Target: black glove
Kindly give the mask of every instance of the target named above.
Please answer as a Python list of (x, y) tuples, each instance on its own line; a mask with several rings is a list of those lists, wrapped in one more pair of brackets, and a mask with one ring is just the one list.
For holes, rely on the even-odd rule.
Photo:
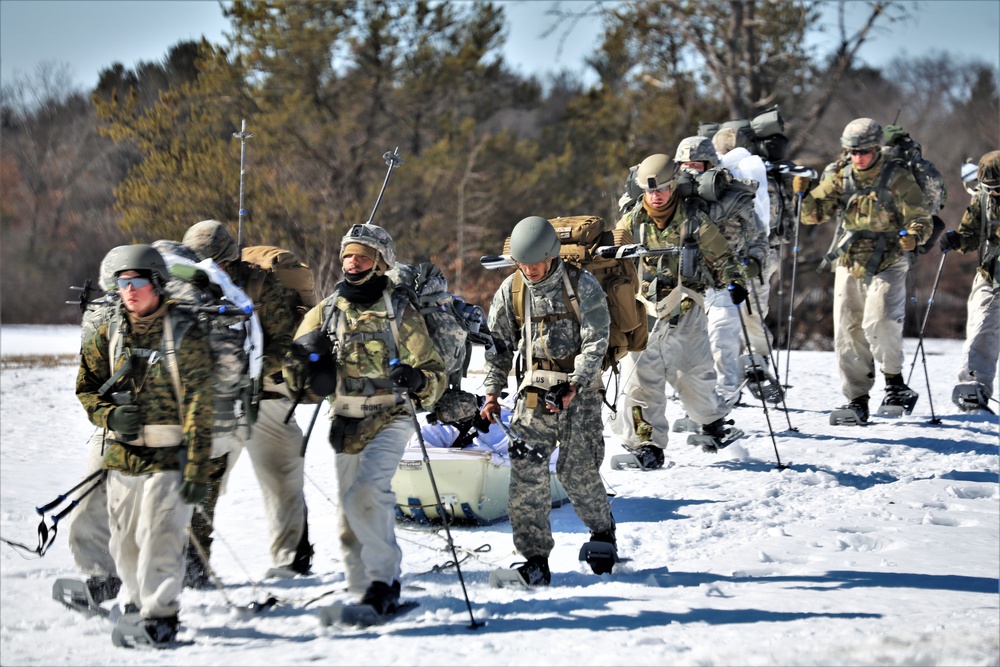
[(698, 190), (698, 181), (696, 176), (688, 170), (682, 170), (677, 178), (675, 186), (675, 190), (679, 198), (685, 199), (696, 194)]
[(739, 305), (746, 301), (749, 292), (741, 285), (735, 282), (729, 284), (728, 288), (732, 301), (735, 305)]
[(138, 434), (142, 424), (139, 406), (135, 405), (126, 405), (114, 408), (108, 415), (107, 420), (108, 427), (115, 432), (125, 435), (133, 435)]
[(547, 406), (552, 410), (556, 412), (563, 410), (563, 398), (572, 392), (572, 385), (568, 382), (560, 382), (554, 386), (544, 394), (544, 399)]
[(197, 482), (189, 480), (184, 480), (179, 489), (179, 493), (184, 503), (191, 505), (201, 503), (207, 495), (209, 484)]
[(951, 250), (956, 250), (960, 248), (961, 238), (957, 231), (953, 230), (949, 230), (941, 237), (940, 244), (940, 248), (943, 252), (947, 252)]
[(420, 371), (409, 365), (405, 364), (395, 364), (389, 374), (389, 378), (395, 387), (402, 389), (406, 389), (409, 393), (417, 393), (424, 387), (426, 382), (424, 376)]
[(287, 366), (290, 373), (290, 383), (296, 391), (307, 385), (314, 395), (325, 398), (336, 391), (336, 365), (330, 340), (321, 330), (315, 330), (295, 339), (289, 347), (289, 362)]

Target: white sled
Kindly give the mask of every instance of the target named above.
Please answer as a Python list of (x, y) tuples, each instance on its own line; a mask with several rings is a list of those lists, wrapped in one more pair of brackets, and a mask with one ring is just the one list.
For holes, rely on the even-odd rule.
[[(497, 465), (491, 453), (473, 449), (448, 449), (427, 447), (427, 454), (443, 507), (451, 519), (482, 525), (504, 520), (508, 515), (510, 468), (507, 464)], [(397, 517), (411, 518), (420, 522), (436, 521), (441, 519), (422, 452), (417, 449), (407, 449), (390, 485), (397, 498)], [(568, 501), (567, 493), (553, 472), (549, 474), (553, 507), (558, 507)]]

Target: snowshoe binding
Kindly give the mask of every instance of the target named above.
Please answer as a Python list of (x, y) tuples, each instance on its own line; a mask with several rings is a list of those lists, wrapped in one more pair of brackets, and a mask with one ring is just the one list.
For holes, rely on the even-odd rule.
[(896, 418), (911, 414), (919, 395), (905, 384), (900, 376), (887, 376), (886, 392), (882, 403), (876, 413), (878, 416)]
[(394, 581), (390, 584), (380, 581), (373, 581), (358, 604), (341, 604), (328, 606), (320, 611), (320, 623), (325, 626), (335, 623), (365, 627), (382, 624), (418, 606), (416, 601), (400, 602), (400, 582)]
[(977, 382), (968, 382), (956, 385), (953, 390), (952, 399), (956, 406), (963, 412), (975, 414), (995, 414), (988, 405), (989, 400), (981, 384)]
[(651, 444), (644, 444), (626, 454), (612, 456), (611, 463), (612, 468), (617, 470), (632, 469), (651, 470), (663, 468), (665, 459), (663, 449), (650, 443)]
[(868, 423), (869, 416), (868, 401), (868, 395), (852, 399), (848, 404), (830, 412), (830, 424), (835, 426), (842, 425), (864, 425)]
[(112, 575), (108, 577), (90, 577), (86, 582), (78, 580), (65, 578), (57, 579), (53, 584), (52, 594), (54, 599), (69, 608), (89, 616), (99, 616), (107, 619), (112, 613), (109, 609), (102, 607), (100, 603), (117, 596), (122, 582), (116, 577)]
[(526, 562), (515, 568), (498, 570), (493, 571), (490, 575), (489, 583), (492, 588), (520, 588), (525, 590), (534, 587), (551, 585), (551, 577), (547, 557), (539, 556), (532, 556)]
[(779, 383), (770, 372), (770, 368), (765, 357), (759, 354), (743, 355), (740, 359), (740, 378), (756, 399), (776, 404), (780, 403), (783, 399), (783, 390)]
[(676, 419), (671, 430), (676, 433), (684, 433), (684, 432), (697, 434), (701, 432), (701, 425), (686, 416), (684, 418)]
[(154, 618), (143, 618), (140, 613), (127, 613), (120, 617), (112, 633), (112, 642), (116, 647), (129, 648), (145, 647), (161, 649), (171, 647), (177, 643), (177, 637), (179, 621), (177, 616)]
[(598, 575), (609, 574), (618, 560), (614, 527), (610, 530), (591, 534), (591, 539), (582, 545), (579, 554), (579, 559), (588, 563), (594, 573)]
[(744, 431), (730, 426), (735, 422), (731, 420), (727, 421), (721, 418), (713, 422), (702, 426), (700, 434), (693, 434), (688, 437), (688, 444), (692, 446), (700, 446), (705, 453), (716, 453), (744, 435)]

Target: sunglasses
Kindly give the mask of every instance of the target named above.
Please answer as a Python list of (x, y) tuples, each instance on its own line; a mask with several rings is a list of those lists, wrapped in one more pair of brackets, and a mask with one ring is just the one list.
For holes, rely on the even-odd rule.
[(863, 156), (872, 154), (875, 151), (872, 149), (852, 149), (848, 152), (852, 155), (857, 156)]
[(671, 185), (667, 184), (659, 187), (650, 189), (651, 188), (642, 188), (642, 191), (647, 194), (656, 192), (661, 193), (669, 190), (670, 186)]
[(117, 278), (117, 284), (120, 290), (124, 290), (126, 287), (130, 287), (134, 290), (142, 289), (151, 284), (150, 279), (139, 277), (132, 277), (128, 278)]

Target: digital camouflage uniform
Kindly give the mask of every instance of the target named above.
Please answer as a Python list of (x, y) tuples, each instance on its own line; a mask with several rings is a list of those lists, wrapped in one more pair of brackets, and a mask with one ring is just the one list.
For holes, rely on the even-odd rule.
[(966, 339), (963, 348), (962, 364), (959, 369), (958, 378), (960, 382), (976, 382), (986, 399), (992, 398), (1000, 353), (1000, 258), (1000, 197), (980, 193), (973, 197), (964, 214), (958, 230), (960, 244), (957, 250), (963, 253), (978, 252), (979, 261), (967, 305)]
[(711, 288), (723, 290), (731, 283), (744, 284), (742, 268), (730, 243), (706, 212), (690, 199), (679, 201), (672, 218), (659, 230), (642, 204), (628, 213), (618, 223), (618, 228), (631, 230), (638, 241), (650, 248), (680, 249), (690, 215), (697, 222), (699, 255), (697, 274), (692, 278), (684, 278), (678, 292), (679, 254), (647, 255), (641, 260), (642, 284), (640, 293), (653, 320), (646, 349), (623, 358), (621, 374), (625, 381), (620, 409), (612, 420), (612, 430), (627, 449), (634, 450), (644, 445), (665, 448), (668, 441), (669, 424), (665, 414), (667, 402), (665, 381), (677, 392), (689, 417), (704, 426), (728, 415), (729, 408), (716, 391), (716, 374), (709, 342), (704, 300), (705, 291)]
[[(111, 376), (109, 330), (116, 322), (104, 323), (82, 344), (80, 368), (76, 386), (77, 395), (94, 425), (107, 429), (108, 414), (115, 408), (109, 394), (120, 389), (131, 389), (142, 416), (143, 438), (154, 445), (129, 445), (135, 439), (112, 432), (105, 449), (104, 468), (110, 471), (107, 479), (110, 523), (110, 548), (128, 598), (124, 601), (138, 604), (144, 617), (176, 617), (185, 566), (184, 554), (188, 539), (186, 528), (191, 518), (192, 507), (183, 503), (178, 491), (182, 480), (208, 483), (208, 463), (211, 452), (213, 414), (211, 353), (205, 332), (196, 323), (187, 328), (177, 348), (176, 359), (182, 385), (183, 401), (178, 403), (167, 357), (152, 362), (133, 354), (133, 370), (102, 395), (98, 391)], [(137, 334), (122, 316), (122, 340), (124, 349), (163, 351), (164, 316), (154, 320), (145, 334)], [(156, 439), (155, 432), (169, 431), (162, 426), (177, 426), (176, 445), (163, 444), (167, 438)], [(116, 371), (124, 357), (119, 355), (114, 364)]]
[(867, 396), (874, 385), (876, 361), (885, 375), (901, 375), (903, 360), (902, 337), (906, 295), (906, 278), (910, 260), (899, 244), (899, 231), (904, 230), (916, 237), (917, 246), (926, 242), (932, 231), (931, 219), (923, 204), (924, 196), (912, 175), (904, 168), (896, 168), (888, 184), (893, 204), (891, 209), (879, 200), (876, 191), (885, 162), (880, 152), (868, 169), (857, 173), (850, 163), (825, 175), (817, 186), (803, 197), (801, 216), (802, 224), (818, 224), (843, 218), (843, 229), (847, 236), (843, 254), (836, 260), (834, 298), (834, 322), (835, 350), (840, 372), (843, 394), (850, 400)]
[[(321, 328), (331, 299), (336, 312), (327, 330), (336, 351), (337, 391), (329, 397), (331, 408), (331, 443), (337, 453), (339, 539), (341, 544), (348, 588), (353, 593), (364, 593), (373, 582), (391, 583), (399, 580), (402, 555), (395, 538), (395, 495), (389, 486), (415, 427), (403, 394), (394, 392), (388, 377), (392, 358), (421, 371), (425, 381), (414, 402), (429, 410), (445, 389), (445, 366), (431, 339), (423, 318), (414, 307), (393, 302), (399, 333), (397, 354), (384, 300), (368, 305), (353, 304), (337, 292), (306, 313), (295, 335), (295, 340)], [(396, 403), (385, 410), (371, 410), (367, 417), (355, 419), (336, 415), (339, 403), (345, 396), (362, 397), (373, 383), (379, 385), (371, 391), (374, 398), (396, 395)], [(284, 376), (294, 391), (297, 371), (290, 359)], [(338, 325), (343, 327), (343, 338), (336, 334)]]
[(557, 257), (547, 275), (534, 284), (524, 279), (524, 296), (533, 321), (545, 318), (544, 325), (532, 324), (530, 341), (524, 339), (524, 328), (518, 325), (512, 293), (514, 274), (505, 279), (493, 297), (487, 325), (493, 336), (511, 343), (507, 348), (486, 355), (484, 393), (498, 395), (506, 389), (516, 350), (525, 359), (529, 343), (534, 361), (563, 361), (562, 367), (579, 391), (567, 408), (551, 414), (536, 390), (529, 388), (519, 393), (510, 428), (525, 440), (534, 455), (523, 458), (511, 457), (509, 511), (515, 548), (524, 558), (548, 557), (554, 545), (549, 518), (551, 503), (549, 462), (554, 449), (559, 446), (556, 473), (580, 518), (593, 534), (614, 532), (614, 525), (599, 469), (604, 457), (601, 366), (608, 342), (610, 319), (604, 292), (594, 275), (580, 269), (577, 290), (581, 321), (566, 306), (563, 277), (567, 266)]

